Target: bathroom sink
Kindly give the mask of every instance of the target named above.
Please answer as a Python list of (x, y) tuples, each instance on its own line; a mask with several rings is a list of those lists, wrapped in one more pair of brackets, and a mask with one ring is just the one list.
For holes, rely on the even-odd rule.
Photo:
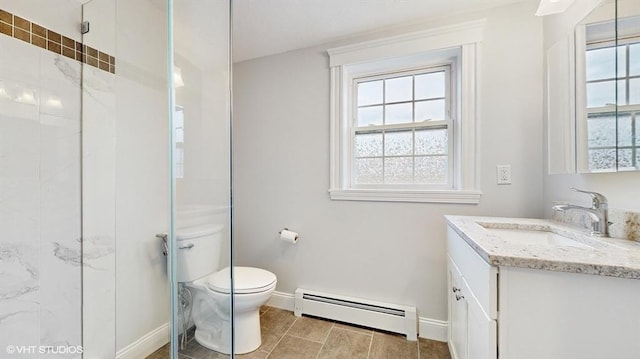
[(498, 236), (505, 240), (513, 243), (524, 244), (547, 245), (562, 246), (566, 246), (592, 249), (593, 247), (564, 236), (548, 231), (541, 230), (521, 229), (486, 228), (485, 226), (486, 231), (491, 234)]

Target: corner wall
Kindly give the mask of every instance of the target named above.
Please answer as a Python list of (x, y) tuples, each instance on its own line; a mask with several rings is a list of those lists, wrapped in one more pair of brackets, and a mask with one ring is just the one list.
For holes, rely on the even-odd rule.
[[(330, 74), (326, 49), (371, 39), (367, 36), (242, 62), (234, 65), (233, 190), (233, 230), (236, 264), (260, 267), (274, 272), (278, 278), (277, 292), (292, 293), (297, 287), (417, 306), (420, 317), (447, 321), (446, 288), (446, 227), (443, 214), (536, 217), (542, 215), (542, 34), (542, 20), (533, 16), (537, 4), (526, 2), (481, 13), (440, 19), (403, 30), (408, 32), (486, 17), (485, 39), (480, 52), (479, 116), (480, 184), (483, 194), (479, 206), (465, 205), (336, 201), (329, 200), (329, 84)], [(512, 164), (513, 186), (496, 186), (496, 168), (497, 164)], [(277, 240), (278, 231), (284, 227), (300, 232), (301, 238), (295, 246)], [(380, 37), (399, 33), (395, 31), (375, 34)]]

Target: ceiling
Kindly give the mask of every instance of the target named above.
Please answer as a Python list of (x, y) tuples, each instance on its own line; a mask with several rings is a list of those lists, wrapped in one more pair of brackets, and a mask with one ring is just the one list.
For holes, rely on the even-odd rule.
[(321, 44), (344, 38), (350, 35), (361, 34), (387, 27), (396, 27), (404, 24), (411, 25), (428, 19), (466, 12), (477, 11), (511, 3), (520, 2), (524, 0), (234, 0), (233, 4), (234, 28), (234, 62), (280, 53)]

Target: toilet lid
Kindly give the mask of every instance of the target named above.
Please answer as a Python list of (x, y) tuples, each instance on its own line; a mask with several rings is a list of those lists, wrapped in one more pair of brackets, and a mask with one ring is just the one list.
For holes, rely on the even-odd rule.
[[(248, 267), (240, 267), (236, 266), (234, 269), (234, 293), (238, 294), (257, 293), (265, 290), (276, 282), (276, 276), (272, 273), (263, 269)], [(207, 283), (209, 289), (223, 293), (230, 293), (230, 268), (227, 267), (209, 276)]]

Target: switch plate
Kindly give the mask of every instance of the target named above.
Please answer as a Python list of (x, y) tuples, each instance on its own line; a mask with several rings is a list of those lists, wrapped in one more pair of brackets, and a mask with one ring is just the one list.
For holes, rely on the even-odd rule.
[(500, 185), (507, 185), (512, 183), (511, 176), (511, 166), (509, 165), (498, 165), (496, 166), (497, 170), (497, 184)]

